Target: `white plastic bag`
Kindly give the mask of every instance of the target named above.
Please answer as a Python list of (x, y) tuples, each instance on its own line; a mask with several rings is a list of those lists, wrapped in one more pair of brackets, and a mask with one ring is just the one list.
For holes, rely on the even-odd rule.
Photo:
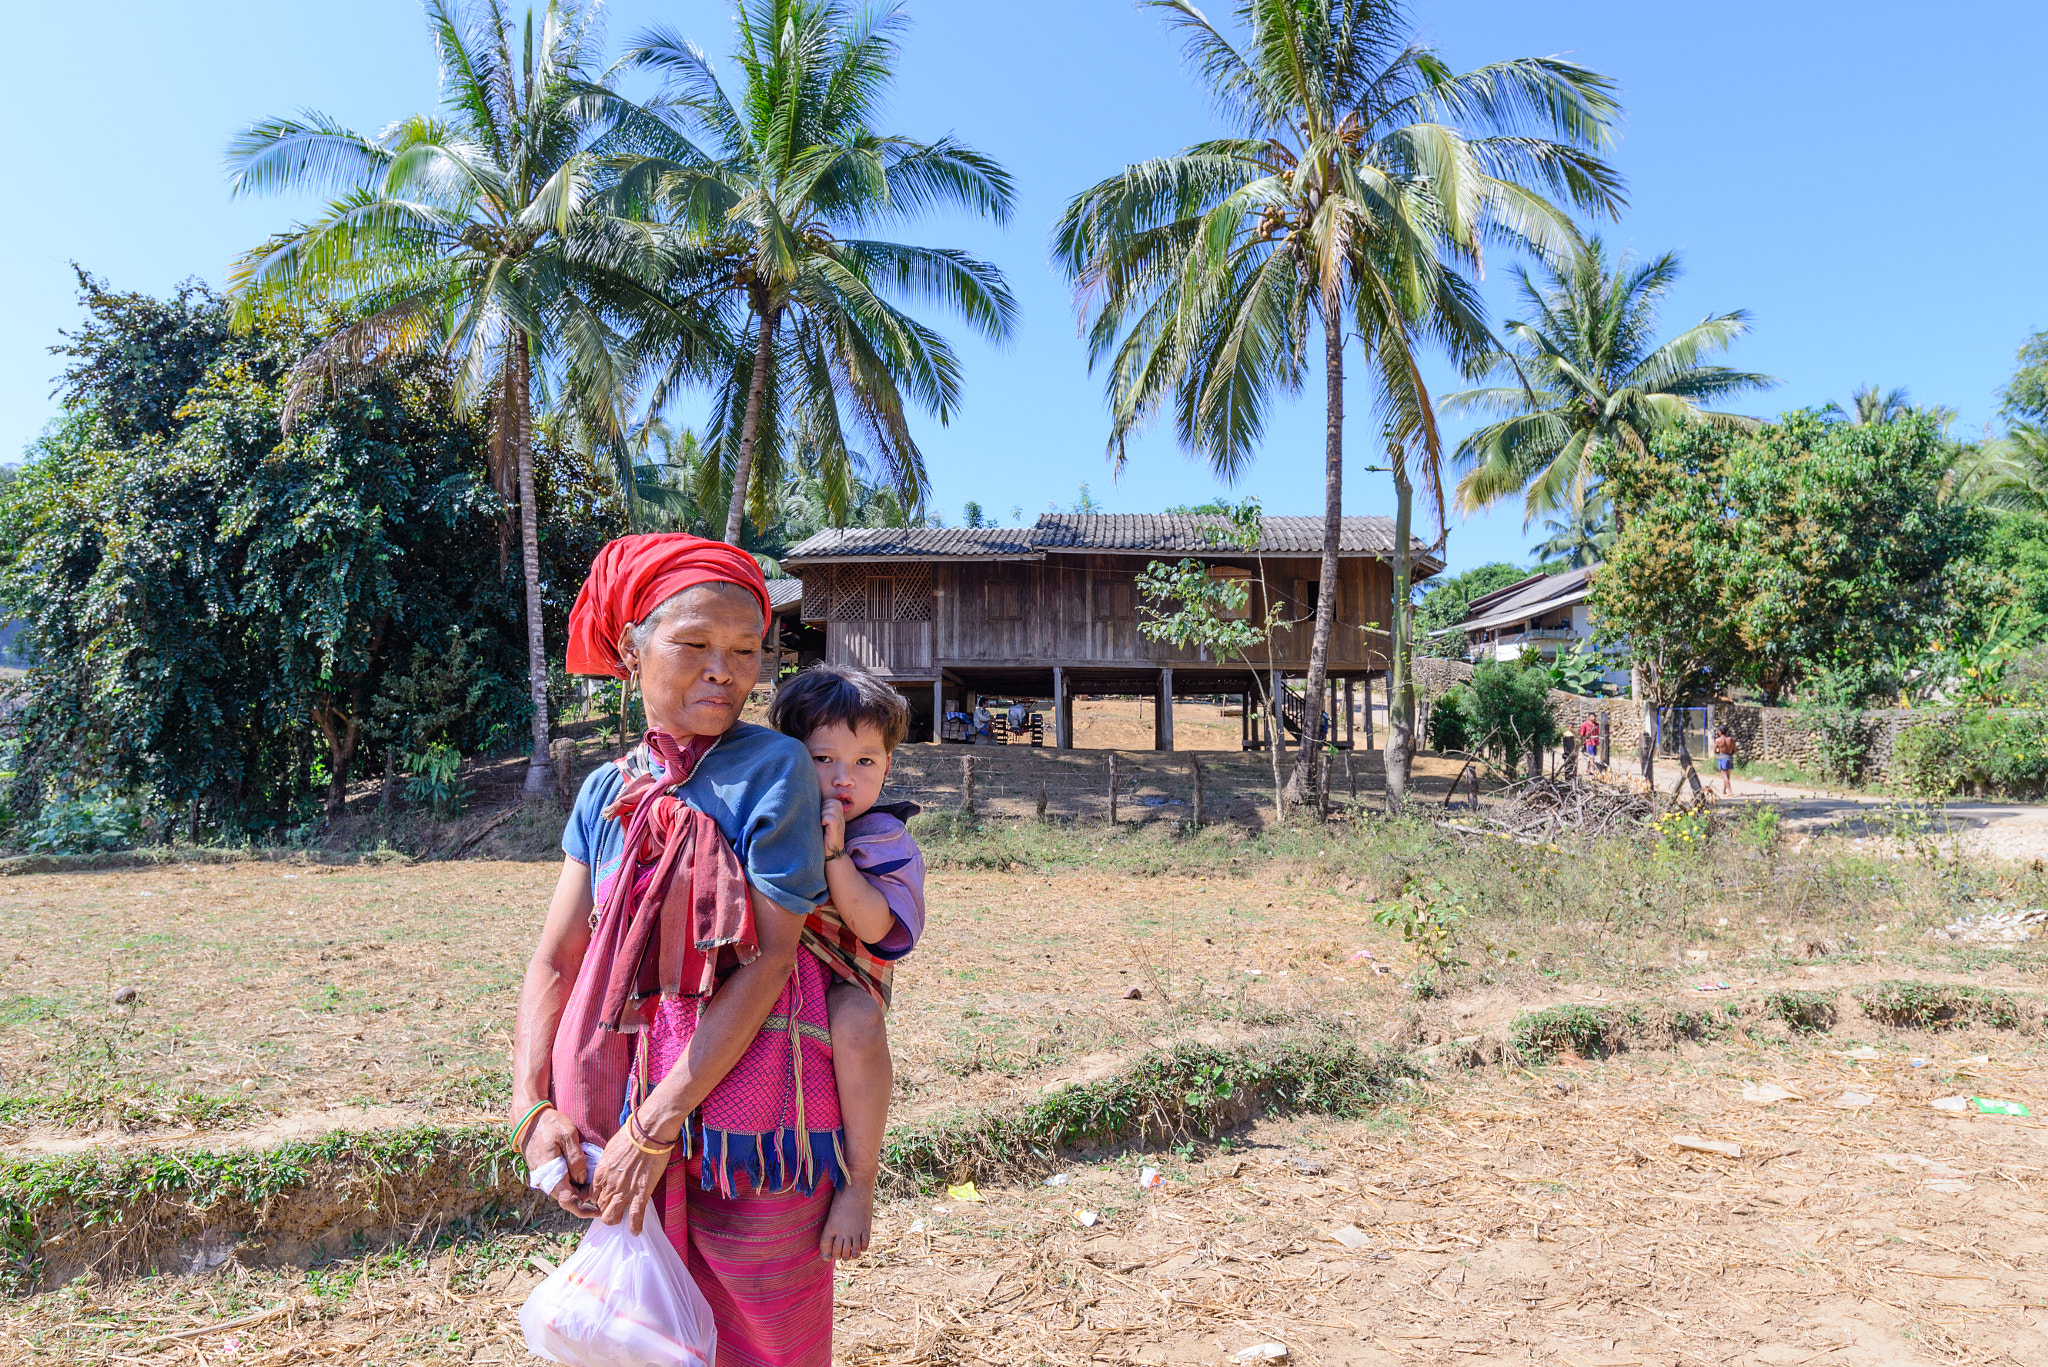
[(613, 1226), (594, 1221), (575, 1253), (532, 1291), (521, 1309), (520, 1320), (528, 1348), (534, 1355), (572, 1367), (711, 1367), (716, 1357), (716, 1334), (710, 1308), (650, 1208), (641, 1235), (632, 1234), (626, 1221)]

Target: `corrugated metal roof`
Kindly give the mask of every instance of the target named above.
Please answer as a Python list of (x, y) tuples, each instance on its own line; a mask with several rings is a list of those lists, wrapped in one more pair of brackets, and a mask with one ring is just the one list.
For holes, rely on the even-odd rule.
[(1592, 576), (1599, 566), (1595, 565), (1532, 579), (1473, 601), (1464, 620), (1456, 625), (1459, 630), (1478, 630), (1539, 615), (1554, 608), (1581, 601), (1589, 594)]
[[(785, 565), (803, 560), (899, 557), (1039, 556), (1047, 552), (1127, 551), (1169, 554), (1197, 554), (1237, 548), (1218, 546), (1218, 533), (1228, 528), (1228, 519), (1214, 515), (1170, 514), (1045, 514), (1029, 529), (962, 528), (954, 529), (828, 529), (809, 538), (780, 557)], [(1255, 552), (1272, 555), (1316, 555), (1323, 549), (1323, 519), (1310, 516), (1268, 516), (1262, 521), (1263, 537)], [(1343, 518), (1340, 554), (1391, 556), (1393, 545), (1393, 520), (1384, 517), (1356, 516)], [(1411, 540), (1420, 570), (1440, 568), (1440, 558), (1425, 553), (1425, 542)]]

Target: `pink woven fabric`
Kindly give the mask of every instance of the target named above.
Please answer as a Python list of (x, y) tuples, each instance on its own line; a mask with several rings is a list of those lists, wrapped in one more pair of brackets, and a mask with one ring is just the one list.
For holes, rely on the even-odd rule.
[[(743, 1174), (747, 1186), (777, 1192), (795, 1186), (807, 1192), (820, 1183), (837, 1187), (844, 1179), (839, 1157), (841, 1117), (834, 1076), (825, 994), (832, 977), (812, 953), (798, 952), (795, 969), (761, 1027), (731, 1071), (710, 1091), (692, 1122), (692, 1141), (685, 1151), (704, 1155), (710, 1183), (725, 1194), (735, 1190), (735, 1176)], [(699, 1002), (663, 996), (657, 1003), (645, 1036), (649, 1085), (657, 1085), (679, 1061), (696, 1027)]]
[(792, 1189), (776, 1194), (703, 1191), (694, 1163), (677, 1160), (668, 1170), (654, 1198), (664, 1231), (684, 1258), (690, 1274), (711, 1307), (718, 1332), (717, 1367), (832, 1367), (833, 1264), (820, 1258), (817, 1245), (831, 1201), (831, 1187), (822, 1185), (808, 1194)]

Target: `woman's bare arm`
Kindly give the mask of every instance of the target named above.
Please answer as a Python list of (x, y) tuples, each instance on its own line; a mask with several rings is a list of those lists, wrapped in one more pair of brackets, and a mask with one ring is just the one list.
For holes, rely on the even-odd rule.
[[(755, 1037), (794, 968), (803, 920), (751, 890), (760, 955), (724, 980), (709, 1000), (683, 1055), (636, 1112), (642, 1132), (660, 1142), (678, 1137), (685, 1120), (732, 1068)], [(621, 1129), (607, 1149), (594, 1184), (602, 1218), (608, 1224), (630, 1215), (632, 1231), (639, 1233), (645, 1204), (667, 1162), (667, 1155), (646, 1155), (633, 1146), (627, 1129)]]
[[(589, 916), (593, 906), (589, 867), (572, 858), (565, 858), (542, 934), (525, 973), (519, 1003), (512, 1054), (513, 1123), (551, 1093), (551, 1054), (561, 1018), (590, 942)], [(538, 1119), (523, 1148), (530, 1167), (536, 1168), (558, 1153), (569, 1160), (570, 1176), (554, 1194), (564, 1210), (587, 1219), (597, 1210), (579, 1189), (590, 1180), (576, 1125), (551, 1109)]]

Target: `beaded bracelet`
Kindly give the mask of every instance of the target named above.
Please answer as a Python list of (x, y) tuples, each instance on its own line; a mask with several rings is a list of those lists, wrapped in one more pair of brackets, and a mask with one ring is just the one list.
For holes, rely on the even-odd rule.
[(525, 1140), (528, 1136), (528, 1128), (539, 1116), (543, 1111), (554, 1108), (551, 1100), (543, 1099), (529, 1109), (515, 1126), (512, 1134), (511, 1147), (516, 1151), (522, 1151)]

